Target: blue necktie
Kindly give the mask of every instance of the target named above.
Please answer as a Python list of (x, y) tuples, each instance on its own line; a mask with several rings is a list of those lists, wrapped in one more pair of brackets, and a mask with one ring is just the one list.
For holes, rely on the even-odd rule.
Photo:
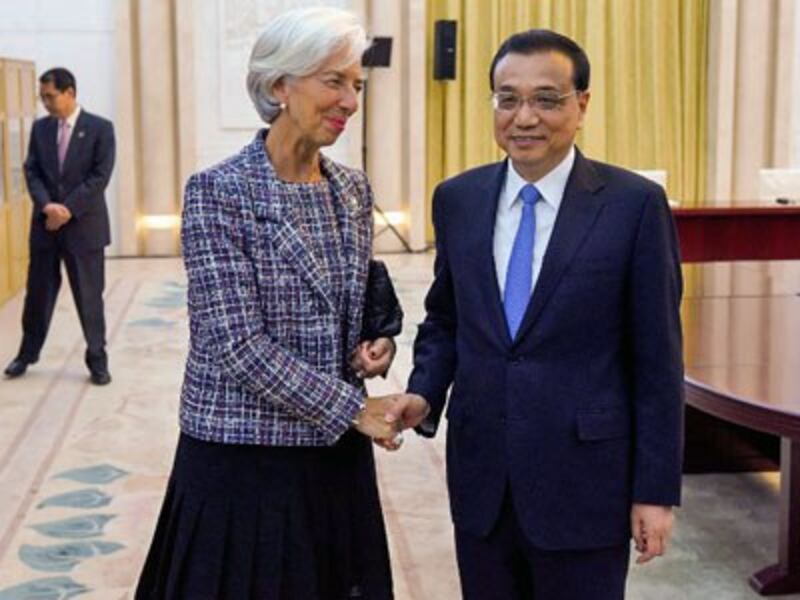
[(530, 299), (532, 287), (532, 273), (535, 227), (535, 203), (542, 197), (536, 187), (531, 184), (527, 184), (520, 190), (520, 197), (523, 203), (522, 217), (515, 238), (507, 270), (504, 292), (504, 306), (507, 324), (512, 341), (516, 336)]

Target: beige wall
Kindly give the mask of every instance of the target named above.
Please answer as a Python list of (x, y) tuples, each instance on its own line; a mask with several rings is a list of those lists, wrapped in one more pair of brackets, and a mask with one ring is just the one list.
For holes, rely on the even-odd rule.
[[(154, 221), (149, 217), (179, 214), (181, 189), (189, 173), (209, 166), (238, 151), (262, 125), (247, 99), (244, 84), (246, 56), (261, 23), (271, 15), (298, 2), (281, 0), (119, 0), (117, 17), (119, 113), (130, 116), (119, 121), (119, 246), (121, 255), (158, 255), (178, 253), (177, 220)], [(425, 202), (424, 193), (424, 105), (425, 91), (424, 0), (330, 0), (329, 4), (345, 7), (360, 15), (370, 34), (394, 37), (392, 64), (389, 69), (374, 69), (369, 73), (368, 170), (379, 204), (397, 224), (401, 234), (417, 249), (424, 247)], [(344, 136), (325, 153), (344, 163), (361, 169), (362, 122), (360, 113), (352, 120)], [(398, 250), (403, 246), (388, 232), (376, 238), (377, 250)]]
[(800, 169), (800, 103), (796, 100), (800, 98), (800, 7), (795, 2), (794, 13), (794, 30), (792, 36), (794, 39), (794, 50), (792, 54), (794, 61), (794, 69), (792, 75), (792, 89), (790, 98), (794, 100), (791, 109), (793, 148), (791, 166)]
[(797, 66), (800, 44), (795, 11), (800, 10), (795, 0), (712, 0), (710, 17), (708, 74), (709, 78), (708, 123), (709, 130), (708, 199), (710, 204), (751, 203), (759, 197), (759, 168), (800, 166), (800, 152), (793, 150), (793, 134), (800, 137), (800, 106), (797, 101), (800, 90), (800, 70)]
[[(246, 101), (244, 87), (223, 65), (236, 58), (236, 41), (225, 28), (224, 12), (264, 15), (295, 3), (281, 0), (119, 0), (117, 6), (117, 128), (120, 141), (116, 236), (121, 254), (168, 254), (177, 252), (177, 220), (163, 230), (143, 227), (143, 216), (179, 214), (181, 187), (190, 172), (206, 167), (238, 150), (261, 124)], [(758, 193), (758, 168), (774, 166), (800, 166), (800, 112), (794, 99), (800, 96), (800, 16), (794, 0), (713, 0), (710, 19), (708, 199), (719, 202), (754, 200)], [(370, 34), (394, 37), (392, 67), (369, 72), (368, 171), (380, 206), (396, 219), (397, 227), (416, 250), (424, 247), (427, 212), (424, 185), (425, 159), (425, 94), (429, 76), (426, 63), (425, 0), (329, 0), (361, 14)], [(361, 121), (357, 118), (329, 155), (351, 166), (361, 167)], [(399, 250), (401, 245), (387, 231), (376, 239), (377, 250)]]
[[(757, 203), (760, 195), (759, 172), (761, 168), (800, 168), (800, 145), (795, 146), (795, 140), (800, 140), (800, 105), (797, 101), (800, 91), (800, 4), (793, 0), (712, 0), (709, 37), (708, 137), (709, 143), (707, 189), (708, 205), (751, 205)], [(710, 293), (728, 294), (747, 285), (748, 274), (730, 266), (714, 269), (713, 277), (703, 283)], [(719, 334), (713, 343), (724, 349), (729, 340), (725, 332), (741, 319), (726, 320), (727, 315), (717, 314)], [(750, 347), (764, 349), (769, 347), (768, 328), (760, 328), (756, 337), (747, 341)], [(780, 265), (759, 264), (752, 269), (766, 274), (780, 271)], [(689, 271), (686, 286), (698, 285), (702, 282)], [(771, 277), (762, 277), (763, 291), (769, 292)]]
[(119, 117), (117, 121), (119, 197), (117, 211), (120, 216), (118, 228), (119, 254), (151, 256), (178, 254), (177, 215), (180, 209), (181, 167), (186, 159), (181, 142), (182, 136), (191, 135), (191, 129), (183, 130), (178, 106), (183, 97), (179, 83), (184, 72), (178, 61), (176, 10), (179, 3), (160, 0), (118, 0), (116, 18), (117, 40), (117, 79), (115, 83), (118, 95)]
[[(426, 70), (425, 37), (425, 0), (394, 1), (371, 0), (368, 14), (369, 34), (376, 36), (391, 36), (393, 40), (392, 62), (390, 68), (375, 68), (369, 73), (368, 120), (368, 163), (367, 168), (379, 205), (393, 221), (403, 237), (416, 251), (425, 247), (425, 102)], [(376, 238), (376, 249), (390, 251), (401, 250), (402, 246), (390, 231), (385, 231)], [(382, 222), (377, 219), (379, 231)]]

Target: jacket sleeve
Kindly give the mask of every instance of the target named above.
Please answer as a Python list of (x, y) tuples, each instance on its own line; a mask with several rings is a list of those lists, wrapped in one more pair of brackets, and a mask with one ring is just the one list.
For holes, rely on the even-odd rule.
[(312, 423), (325, 433), (330, 443), (335, 442), (352, 424), (352, 420), (361, 408), (364, 398), (360, 389), (340, 379), (319, 371), (272, 340), (263, 317), (255, 269), (247, 240), (246, 225), (230, 205), (235, 201), (221, 195), (212, 175), (194, 175), (186, 185), (182, 229), (182, 244), (189, 285), (189, 305), (192, 319), (203, 331), (202, 337), (210, 342), (204, 350), (210, 352), (225, 374), (240, 385), (269, 402), (279, 404), (299, 418)]
[(644, 204), (631, 267), (629, 294), (630, 342), (632, 349), (635, 442), (633, 484), (633, 502), (664, 505), (678, 505), (680, 500), (683, 442), (683, 370), (680, 310), (682, 279), (677, 239), (673, 219), (662, 189), (648, 197)]
[(113, 124), (107, 121), (101, 121), (96, 142), (93, 150), (92, 165), (85, 179), (64, 198), (63, 203), (70, 211), (74, 218), (79, 218), (91, 208), (90, 202), (94, 202), (97, 195), (102, 194), (109, 182), (115, 162), (115, 140)]
[(457, 320), (455, 299), (447, 251), (447, 237), (443, 195), (440, 186), (434, 193), (432, 204), (433, 220), (436, 242), (436, 255), (434, 265), (434, 280), (425, 300), (426, 317), (419, 327), (414, 346), (414, 364), (407, 388), (409, 392), (418, 394), (425, 398), (431, 407), (430, 415), (415, 430), (424, 437), (434, 437), (445, 406), (448, 390), (453, 380), (457, 364), (456, 343), (456, 326)]
[(24, 165), (24, 170), (27, 188), (37, 211), (41, 211), (45, 205), (51, 202), (52, 200), (44, 182), (44, 176), (41, 163), (41, 158), (38, 154), (38, 145), (35, 140), (39, 134), (37, 129), (41, 127), (42, 121), (35, 121), (30, 135), (28, 153)]

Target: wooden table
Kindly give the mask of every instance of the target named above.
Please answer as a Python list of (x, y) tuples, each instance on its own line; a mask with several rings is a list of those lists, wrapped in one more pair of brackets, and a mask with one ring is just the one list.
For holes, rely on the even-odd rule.
[(751, 586), (763, 595), (784, 594), (800, 590), (800, 261), (766, 261), (684, 265), (684, 275), (690, 289), (682, 304), (686, 374), (685, 390), (688, 405), (727, 422), (780, 437), (780, 463), (781, 477), (778, 562), (757, 572), (750, 577)]
[(717, 207), (690, 209), (674, 209), (674, 213), (680, 241), (683, 262), (706, 262), (710, 261), (800, 259), (800, 206), (721, 206)]

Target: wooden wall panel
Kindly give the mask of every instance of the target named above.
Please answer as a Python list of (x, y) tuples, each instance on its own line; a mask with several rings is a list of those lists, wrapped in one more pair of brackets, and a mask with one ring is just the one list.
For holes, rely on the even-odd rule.
[(0, 58), (0, 303), (5, 302), (11, 295), (10, 275), (11, 265), (11, 259), (9, 254), (8, 233), (8, 210), (10, 200), (8, 186), (8, 178), (9, 167), (7, 157), (7, 147), (5, 89), (5, 61)]
[(8, 216), (9, 208), (8, 204), (0, 205), (0, 305), (12, 296), (11, 279), (11, 270), (12, 260), (9, 254), (8, 231)]
[(28, 213), (27, 206), (24, 199), (9, 204), (7, 217), (8, 229), (8, 238), (9, 280), (11, 289), (14, 293), (25, 286), (26, 280), (28, 257), (28, 243), (29, 223), (26, 217)]
[(31, 204), (24, 181), (23, 163), (27, 150), (27, 145), (36, 111), (36, 79), (35, 66), (32, 62), (0, 59), (0, 182), (3, 186), (0, 195), (0, 304), (24, 287), (28, 260), (28, 235)]
[[(20, 203), (12, 209), (12, 229), (9, 234), (9, 242), (12, 248), (12, 263), (10, 271), (10, 276), (12, 289), (17, 290), (24, 288), (26, 282), (29, 253), (28, 235), (32, 208), (32, 203), (25, 183), (23, 171)], [(21, 135), (20, 139), (22, 160), (26, 157), (33, 123), (36, 117), (37, 83), (35, 68), (34, 64), (30, 62), (20, 62), (19, 66)]]
[(5, 99), (6, 95), (6, 61), (0, 59), (0, 206), (4, 205), (10, 200), (8, 186), (8, 180), (9, 166), (7, 158), (7, 150), (8, 144), (7, 140), (6, 125), (7, 116)]
[(6, 149), (7, 145), (6, 138), (6, 118), (4, 113), (0, 112), (0, 206), (4, 205), (8, 202), (9, 198), (7, 183), (8, 178), (6, 157), (7, 153)]

